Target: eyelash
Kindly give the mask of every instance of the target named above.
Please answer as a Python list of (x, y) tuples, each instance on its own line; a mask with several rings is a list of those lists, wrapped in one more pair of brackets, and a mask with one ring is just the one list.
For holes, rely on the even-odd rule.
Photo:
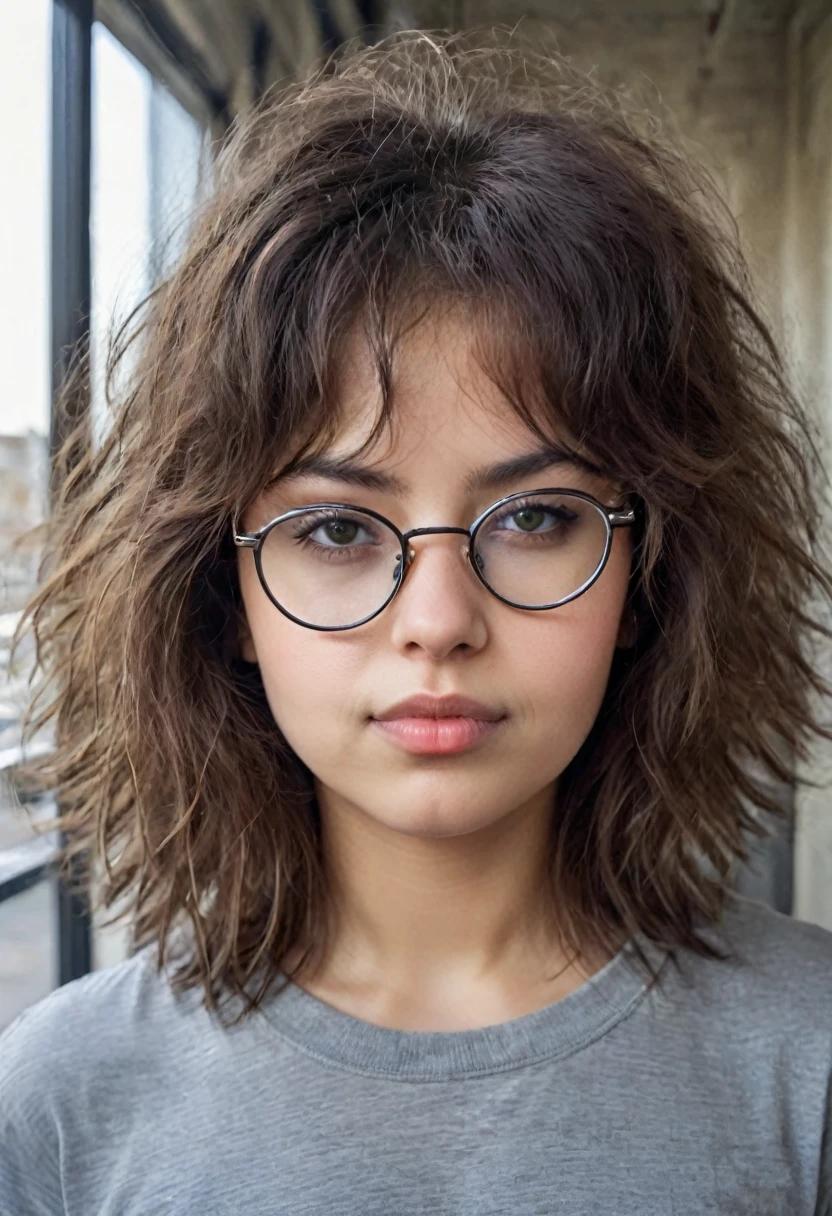
[[(302, 529), (294, 533), (295, 542), (303, 547), (312, 546), (328, 558), (338, 554), (343, 554), (356, 551), (360, 546), (332, 546), (320, 545), (311, 539), (312, 534), (326, 523), (343, 519), (343, 515), (338, 510), (322, 511), (316, 513), (313, 517), (303, 519)], [(542, 509), (552, 517), (564, 523), (572, 523), (577, 517), (567, 508), (561, 508), (559, 512), (555, 511), (550, 504), (541, 502), (533, 497), (515, 500), (507, 505), (493, 517), (498, 523), (524, 510), (533, 509)], [(371, 527), (370, 519), (355, 521), (365, 531)], [(528, 532), (529, 537), (536, 534)]]
[[(358, 553), (359, 546), (346, 546), (342, 547), (322, 545), (311, 539), (312, 534), (325, 523), (344, 518), (340, 512), (321, 512), (311, 519), (303, 520), (302, 530), (294, 532), (294, 539), (297, 545), (303, 548), (314, 548), (317, 556), (322, 557), (326, 560), (345, 560), (345, 555)], [(369, 525), (369, 519), (366, 524), (361, 520), (359, 526), (366, 529)]]
[(493, 517), (500, 521), (524, 510), (539, 508), (544, 510), (554, 517), (566, 523), (573, 522), (577, 517), (567, 508), (554, 509), (550, 503), (542, 503), (533, 497), (515, 500), (507, 505)]

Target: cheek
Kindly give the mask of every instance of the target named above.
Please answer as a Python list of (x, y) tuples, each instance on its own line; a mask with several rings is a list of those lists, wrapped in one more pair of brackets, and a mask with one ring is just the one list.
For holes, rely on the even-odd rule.
[(557, 622), (557, 628), (530, 631), (521, 654), (519, 647), (512, 648), (512, 669), (516, 678), (523, 672), (519, 687), (525, 691), (531, 716), (557, 724), (568, 733), (587, 734), (600, 707), (607, 684), (614, 651), (617, 625), (611, 629), (602, 621), (576, 615), (574, 620), (563, 619)]
[(258, 664), (273, 717), (290, 745), (306, 761), (308, 749), (307, 735), (324, 746), (332, 746), (333, 707), (348, 705), (358, 685), (363, 663), (355, 643), (339, 634), (326, 634), (299, 626), (284, 616), (264, 595), (252, 561), (249, 569), (240, 565), (240, 583), (253, 652), (251, 656)]
[(603, 700), (618, 639), (629, 574), (629, 559), (626, 551), (614, 554), (601, 579), (582, 596), (550, 613), (528, 614), (507, 640), (507, 655), (515, 686), (522, 694), (530, 718), (559, 725), (558, 737), (574, 739), (576, 751), (590, 730)]

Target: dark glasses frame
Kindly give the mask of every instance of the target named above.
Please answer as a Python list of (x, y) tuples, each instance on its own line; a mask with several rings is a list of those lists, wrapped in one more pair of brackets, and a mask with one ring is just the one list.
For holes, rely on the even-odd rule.
[[(259, 581), (267, 597), (284, 616), (303, 627), (319, 631), (335, 632), (355, 628), (372, 620), (386, 608), (404, 584), (405, 577), (416, 556), (409, 542), (413, 537), (436, 534), (460, 534), (468, 537), (467, 557), (469, 564), (480, 581), (491, 594), (506, 605), (527, 611), (550, 610), (570, 602), (587, 591), (598, 579), (606, 566), (612, 546), (613, 528), (631, 526), (636, 522), (635, 507), (610, 508), (588, 493), (569, 488), (549, 487), (517, 492), (504, 497), (492, 504), (476, 518), (469, 528), (443, 526), (416, 528), (403, 533), (389, 519), (369, 508), (340, 503), (315, 503), (292, 509), (271, 520), (262, 528), (251, 534), (238, 533), (235, 519), (232, 530), (235, 547), (252, 549)], [(401, 554), (397, 562), (397, 578), (389, 595), (378, 609), (356, 622), (342, 626), (328, 626), (314, 625), (295, 616), (282, 606), (271, 592), (262, 569), (262, 546), (270, 531), (283, 522), (311, 511), (325, 509), (344, 510), (368, 516), (387, 526), (398, 539), (401, 547)], [(593, 575), (572, 594), (551, 604), (529, 606), (512, 601), (501, 595), (488, 584), (476, 561), (475, 544), (478, 531), (492, 514), (511, 501), (543, 494), (569, 495), (589, 502), (602, 516), (606, 530), (604, 553)]]

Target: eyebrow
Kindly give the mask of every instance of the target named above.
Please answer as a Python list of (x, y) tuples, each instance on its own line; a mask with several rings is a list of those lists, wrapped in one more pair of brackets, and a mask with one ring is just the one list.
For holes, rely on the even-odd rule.
[[(522, 455), (488, 465), (472, 472), (466, 479), (465, 487), (468, 492), (499, 489), (519, 479), (557, 467), (569, 466), (594, 476), (603, 476), (602, 470), (586, 458), (572, 450), (557, 444), (551, 444)], [(373, 491), (406, 494), (409, 486), (397, 476), (359, 463), (349, 457), (330, 456), (321, 454), (302, 457), (283, 474), (275, 478), (272, 484), (306, 475), (315, 475)]]

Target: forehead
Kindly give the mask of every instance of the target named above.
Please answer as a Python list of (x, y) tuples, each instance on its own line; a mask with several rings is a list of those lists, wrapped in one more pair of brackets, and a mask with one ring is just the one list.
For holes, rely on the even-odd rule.
[[(353, 491), (435, 499), (454, 493), (472, 497), (502, 494), (542, 483), (575, 486), (603, 498), (620, 492), (619, 478), (607, 476), (591, 449), (574, 441), (541, 392), (540, 372), (526, 351), (511, 350), (501, 330), (495, 335), (472, 323), (468, 310), (448, 305), (441, 311), (426, 311), (377, 355), (376, 334), (369, 344), (360, 320), (340, 342), (333, 368), (336, 374), (329, 419), (322, 431), (277, 470), (267, 489), (297, 487), (299, 480), (312, 496), (327, 494), (326, 485), (348, 485)], [(527, 422), (513, 401), (529, 411)]]
[[(428, 451), (439, 452), (465, 466), (493, 458), (501, 452), (514, 454), (539, 446), (539, 440), (478, 362), (477, 336), (468, 317), (460, 310), (448, 309), (422, 318), (395, 343), (390, 390), (391, 404), (388, 421), (365, 451), (367, 460), (405, 463), (424, 458)], [(377, 362), (359, 326), (355, 326), (345, 342), (339, 376), (338, 413), (339, 425), (327, 450), (331, 455), (348, 455), (360, 450), (377, 427), (383, 400)]]

